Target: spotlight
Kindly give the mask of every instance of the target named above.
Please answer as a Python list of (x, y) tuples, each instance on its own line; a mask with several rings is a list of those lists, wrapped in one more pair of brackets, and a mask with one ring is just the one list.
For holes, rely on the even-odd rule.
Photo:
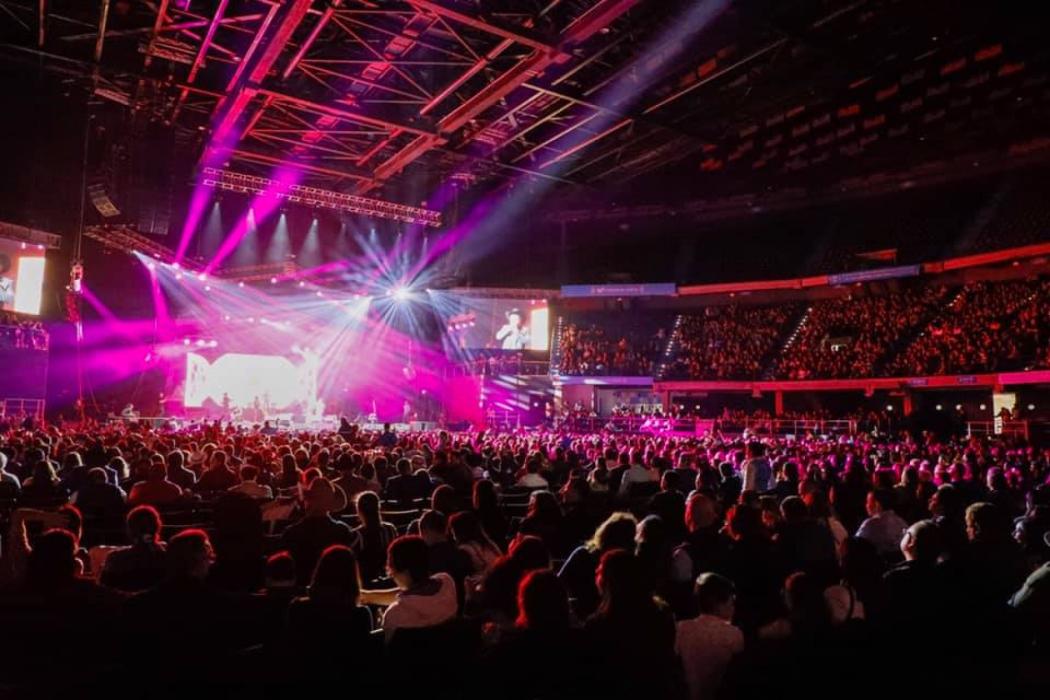
[(276, 277), (271, 277), (270, 279), (270, 283), (272, 284), (276, 284), (278, 280), (277, 279)]
[(319, 291), (316, 292), (316, 296), (318, 297), (322, 297), (324, 296), (323, 292), (319, 290)]
[(176, 261), (172, 263), (172, 267), (175, 269), (180, 269), (180, 263)]
[(190, 345), (190, 339), (188, 338), (184, 338), (183, 341), (183, 345), (187, 346)]
[(196, 340), (196, 345), (199, 347), (203, 347), (207, 344), (205, 340), (201, 339)]
[(212, 288), (211, 287), (210, 285), (206, 285), (204, 288), (204, 289), (206, 292), (210, 292)]
[(180, 280), (180, 282), (183, 278), (183, 276), (180, 272), (179, 274), (176, 274), (176, 280)]
[(155, 270), (156, 266), (154, 262), (148, 262), (147, 264), (147, 268), (151, 270)]
[(395, 301), (402, 302), (409, 300), (411, 297), (411, 290), (406, 287), (395, 287), (390, 293)]
[(242, 288), (246, 285), (245, 284), (243, 281), (241, 281), (239, 282), (238, 283), (238, 287)]
[(300, 281), (297, 285), (301, 288), (305, 287), (306, 284), (305, 281)]
[(217, 347), (218, 343), (216, 339), (215, 341), (214, 339), (209, 342), (209, 347)]
[(229, 321), (231, 320), (231, 316), (228, 314), (224, 315), (224, 321)]
[(207, 277), (206, 273), (201, 272), (198, 276), (198, 280), (200, 281), (204, 281), (208, 278)]

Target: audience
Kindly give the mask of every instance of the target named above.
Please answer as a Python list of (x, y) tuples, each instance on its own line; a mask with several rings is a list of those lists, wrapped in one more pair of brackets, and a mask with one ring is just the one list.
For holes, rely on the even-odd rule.
[[(690, 438), (620, 434), (406, 434), (377, 449), (378, 434), (298, 433), (172, 431), (115, 425), (97, 432), (12, 430), (0, 435), (3, 473), (43, 491), (15, 504), (3, 543), (0, 618), (5, 688), (62, 687), (64, 678), (47, 679), (40, 648), (87, 684), (120, 683), (176, 692), (223, 683), (316, 683), (337, 678), (362, 690), (433, 685), (459, 697), (491, 695), (494, 682), (509, 697), (758, 697), (821, 668), (830, 684), (859, 678), (859, 666), (887, 650), (930, 663), (949, 688), (990, 688), (1030, 697), (1048, 682), (1037, 661), (1050, 639), (1046, 570), (1050, 557), (1050, 453), (1007, 437), (953, 439), (920, 434), (739, 438), (724, 434)], [(271, 495), (221, 492), (192, 480), (179, 498), (156, 506), (125, 504), (105, 467), (127, 459), (140, 500), (150, 501), (150, 484), (172, 484), (172, 455), (185, 453), (192, 468), (228, 469), (244, 483), (271, 486)], [(386, 485), (406, 472), (387, 468), (412, 453), (435, 483), (453, 462), (499, 465), (490, 481), (479, 468), (466, 491), (441, 484), (415, 525), (420, 536), (399, 535), (411, 527), (400, 498), (389, 500)], [(534, 491), (528, 511), (515, 510), (513, 478), (531, 460), (559, 492)], [(352, 503), (332, 481), (348, 463), (356, 475), (369, 466), (378, 490), (361, 492)], [(587, 486), (601, 459), (619, 463), (605, 477), (614, 485), (603, 493)], [(279, 486), (286, 455), (303, 476), (287, 487)], [(114, 531), (101, 514), (127, 510), (125, 533)], [(66, 505), (62, 484), (78, 484), (73, 496), (85, 513)], [(272, 538), (251, 535), (271, 510)], [(569, 510), (605, 520), (592, 531)], [(656, 495), (635, 493), (635, 483), (660, 485)], [(231, 574), (230, 567), (257, 567), (258, 577)], [(64, 647), (53, 640), (89, 638), (92, 643)], [(207, 529), (166, 527), (167, 522), (191, 522)], [(808, 694), (831, 694), (824, 680)]]

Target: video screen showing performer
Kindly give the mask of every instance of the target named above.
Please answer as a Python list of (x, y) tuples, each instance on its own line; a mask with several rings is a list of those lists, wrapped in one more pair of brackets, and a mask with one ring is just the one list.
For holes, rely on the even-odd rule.
[(495, 333), (495, 340), (500, 343), (500, 348), (504, 350), (523, 350), (529, 347), (529, 328), (524, 325), (521, 311), (517, 307), (505, 312), (507, 322)]
[(7, 311), (33, 315), (39, 315), (41, 306), (45, 263), (44, 251), (41, 246), (0, 238), (0, 311)]
[(516, 300), (465, 297), (458, 299), (459, 308), (446, 318), (446, 336), (451, 346), (459, 350), (529, 351), (545, 352), (549, 350), (549, 310), (545, 300)]

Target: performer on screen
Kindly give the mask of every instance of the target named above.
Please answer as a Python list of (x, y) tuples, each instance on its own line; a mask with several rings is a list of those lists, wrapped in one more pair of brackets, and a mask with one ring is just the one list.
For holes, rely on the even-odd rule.
[(506, 312), (507, 323), (496, 332), (496, 340), (501, 342), (501, 348), (505, 350), (522, 350), (527, 347), (529, 339), (529, 330), (523, 323), (523, 319), (520, 310), (514, 308)]
[(15, 283), (14, 279), (7, 276), (12, 266), (11, 258), (6, 254), (0, 252), (0, 310), (5, 310), (13, 307), (15, 298)]

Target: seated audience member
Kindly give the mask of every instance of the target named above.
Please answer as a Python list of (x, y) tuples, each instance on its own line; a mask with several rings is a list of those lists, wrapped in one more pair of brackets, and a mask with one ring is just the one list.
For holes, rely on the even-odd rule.
[(695, 492), (690, 495), (686, 505), (685, 522), (687, 533), (684, 543), (674, 550), (671, 579), (678, 583), (694, 582), (702, 572), (721, 572), (725, 570), (729, 547), (729, 541), (720, 531), (720, 521), (716, 503), (709, 496)]
[(518, 530), (519, 535), (532, 535), (541, 538), (554, 556), (562, 556), (566, 552), (564, 521), (564, 516), (557, 498), (552, 492), (545, 490), (539, 490), (533, 492), (530, 496), (526, 514), (519, 525)]
[(100, 582), (107, 587), (126, 592), (136, 592), (148, 589), (160, 583), (166, 573), (166, 545), (160, 540), (161, 520), (159, 513), (151, 506), (137, 506), (129, 512), (126, 519), (127, 532), (131, 545), (111, 551), (107, 556), (100, 575)]
[(16, 498), (19, 494), (21, 490), (21, 483), (18, 477), (14, 474), (7, 470), (10, 459), (5, 452), (0, 451), (0, 498)]
[(781, 587), (777, 582), (782, 575), (783, 567), (777, 559), (777, 554), (761, 521), (761, 515), (756, 508), (746, 505), (739, 505), (730, 509), (727, 515), (726, 531), (730, 539), (724, 574), (735, 583), (738, 605), (735, 623), (750, 635), (779, 608), (778, 594)]
[(384, 491), (387, 500), (396, 501), (402, 504), (408, 504), (427, 497), (430, 489), (430, 481), (424, 472), (413, 472), (413, 468), (410, 460), (403, 458), (397, 461), (396, 466), (397, 474), (387, 480)]
[[(119, 615), (120, 598), (79, 574), (82, 567), (77, 555), (78, 544), (75, 535), (66, 529), (51, 528), (34, 537), (32, 551), (27, 554), (25, 580), (0, 592), (0, 618), (3, 622), (3, 632), (0, 636), (0, 654), (4, 660), (0, 670), (4, 683), (4, 695), (31, 697), (55, 697), (66, 696), (100, 681), (112, 663), (118, 631), (114, 621)], [(79, 643), (89, 631), (90, 643)]]
[(837, 556), (834, 539), (830, 531), (820, 525), (811, 517), (802, 499), (797, 496), (791, 496), (784, 499), (781, 504), (781, 510), (784, 520), (774, 539), (779, 555), (787, 569), (793, 571), (804, 571), (815, 576), (827, 585), (835, 580), (838, 568)]
[(618, 495), (622, 498), (631, 497), (634, 487), (658, 482), (660, 477), (657, 471), (645, 465), (642, 453), (638, 450), (632, 450), (629, 457), (629, 465), (622, 475), (618, 491)]
[(370, 582), (383, 576), (388, 545), (397, 537), (397, 529), (392, 525), (382, 521), (381, 517), (379, 497), (373, 491), (366, 491), (358, 494), (356, 501), (357, 513), (361, 523), (354, 531), (357, 543), (355, 547), (358, 555), (358, 564), (363, 581)]
[(313, 572), (307, 594), (291, 601), (287, 613), (287, 644), (290, 651), (301, 658), (322, 663), (325, 667), (330, 664), (343, 665), (361, 662), (373, 625), (370, 610), (360, 604), (361, 584), (357, 560), (350, 548), (340, 545), (331, 545), (322, 553)]
[(515, 699), (586, 697), (588, 689), (579, 665), (580, 632), (572, 628), (568, 597), (564, 588), (552, 571), (542, 568), (525, 573), (516, 589), (515, 608), (519, 611), (511, 629), (506, 631), (495, 646), (483, 660), (487, 671), (481, 676), (486, 688), (498, 686), (502, 696)]
[(169, 505), (179, 500), (182, 496), (182, 489), (167, 479), (167, 469), (163, 463), (152, 463), (149, 467), (146, 479), (135, 484), (128, 495), (128, 504), (133, 507), (139, 505), (147, 505), (160, 506)]
[(908, 630), (926, 632), (928, 627), (935, 626), (941, 613), (942, 591), (946, 582), (938, 565), (941, 552), (941, 534), (937, 525), (931, 520), (921, 520), (908, 527), (900, 543), (900, 548), (905, 561), (885, 573), (883, 580), (885, 606), (890, 622), (902, 631), (902, 641), (908, 641)]
[(675, 603), (675, 590), (671, 584), (672, 559), (676, 540), (672, 540), (665, 523), (659, 515), (648, 515), (639, 522), (636, 531), (634, 554), (638, 562), (647, 589), (656, 597), (669, 604)]
[(584, 619), (596, 610), (600, 601), (600, 596), (596, 584), (595, 572), (603, 554), (614, 549), (632, 551), (635, 545), (634, 540), (638, 523), (632, 514), (620, 512), (613, 514), (598, 527), (590, 541), (574, 550), (558, 572), (558, 577), (566, 587), (578, 618)]
[(787, 614), (760, 629), (758, 635), (760, 639), (775, 640), (791, 639), (803, 643), (826, 633), (831, 627), (830, 613), (824, 594), (824, 587), (816, 577), (802, 572), (796, 572), (788, 577), (784, 585), (784, 600)]
[(458, 599), (461, 605), (465, 598), (465, 582), (471, 571), (471, 563), (468, 556), (452, 542), (449, 536), (448, 518), (437, 510), (427, 510), (419, 520), (419, 535), (427, 545), (428, 557), (428, 568), (431, 573), (445, 573), (451, 576), (457, 587)]
[[(1050, 561), (1047, 561), (1031, 573), (1017, 592), (1010, 598), (1009, 605), (1020, 615), (1021, 619), (1036, 647), (1044, 651), (1050, 647)], [(1047, 547), (1050, 547), (1050, 533), (1045, 536)]]
[(548, 482), (540, 473), (542, 463), (538, 457), (533, 457), (526, 462), (525, 469), (525, 474), (518, 480), (517, 485), (524, 488), (533, 489), (546, 489), (550, 486)]
[(499, 499), (494, 482), (489, 479), (481, 479), (475, 482), (472, 497), (472, 506), (484, 532), (501, 551), (505, 549), (508, 532), (510, 526), (499, 505)]
[(502, 554), (499, 549), (484, 532), (476, 515), (469, 510), (454, 514), (449, 520), (449, 536), (456, 545), (467, 557), (470, 564), (471, 576), (474, 581), (480, 581)]
[(984, 502), (971, 504), (965, 511), (965, 523), (969, 543), (961, 553), (945, 564), (945, 570), (956, 582), (949, 594), (954, 595), (960, 604), (967, 606), (971, 614), (988, 623), (1005, 613), (1005, 607), (1013, 594), (1023, 585), (1029, 573), (1024, 553), (1011, 536), (1010, 521), (997, 505)]
[(126, 503), (126, 495), (120, 487), (107, 481), (107, 473), (103, 468), (97, 467), (89, 470), (81, 487), (72, 497), (71, 502), (77, 506), (85, 516), (91, 519), (107, 522), (112, 518), (120, 518), (125, 511)]
[(299, 583), (303, 584), (307, 583), (322, 552), (334, 543), (352, 547), (357, 546), (358, 539), (349, 525), (331, 516), (331, 512), (339, 506), (339, 500), (334, 487), (328, 479), (320, 477), (310, 483), (303, 494), (305, 514), (302, 518), (288, 527), (282, 535), (282, 546), (290, 552), (296, 563)]
[(68, 501), (68, 493), (55, 472), (51, 462), (42, 456), (33, 463), (30, 476), (23, 481), (18, 503), (23, 507), (45, 507), (52, 506)]
[(699, 700), (715, 697), (723, 675), (732, 658), (744, 650), (744, 634), (731, 623), (735, 613), (735, 594), (732, 582), (720, 575), (713, 573), (703, 573), (697, 578), (695, 586), (696, 607), (700, 614), (694, 619), (679, 621), (676, 627), (676, 649), (682, 661), (689, 698)]
[(499, 558), (493, 565), (480, 584), (474, 607), (482, 617), (502, 627), (512, 627), (519, 615), (518, 600), (518, 587), (523, 578), (528, 572), (540, 569), (550, 570), (551, 566), (549, 551), (539, 538), (532, 536), (525, 536), (516, 539), (512, 544), (507, 554)]
[(596, 612), (588, 617), (584, 627), (586, 651), (592, 664), (594, 696), (671, 698), (676, 696), (680, 686), (681, 677), (675, 650), (675, 624), (670, 609), (653, 597), (646, 585), (639, 561), (628, 551), (613, 549), (602, 554), (596, 573), (596, 586), (600, 595), (600, 602)]
[[(126, 623), (129, 627), (127, 653), (133, 662), (134, 675), (145, 674), (128, 680), (143, 683), (148, 682), (157, 687), (188, 686), (221, 672), (227, 654), (262, 641), (261, 618), (256, 601), (247, 597), (229, 595), (210, 586), (207, 580), (215, 557), (208, 536), (203, 530), (191, 529), (180, 532), (169, 540), (166, 557), (167, 573), (162, 582), (130, 598), (126, 611)], [(157, 658), (165, 660), (165, 664), (154, 663)]]
[(382, 628), (388, 641), (398, 629), (432, 627), (454, 620), (458, 612), (456, 585), (452, 578), (446, 573), (429, 574), (427, 545), (420, 536), (402, 536), (392, 542), (388, 551), (388, 574), (398, 587), (392, 591), (367, 591), (362, 598), (365, 602), (388, 605), (383, 617)]
[(856, 534), (858, 538), (869, 540), (874, 544), (880, 555), (888, 559), (894, 559), (899, 558), (899, 544), (908, 524), (893, 510), (894, 493), (887, 489), (878, 489), (870, 492), (867, 497), (866, 508), (869, 516), (861, 525)]
[(209, 493), (227, 491), (238, 483), (238, 476), (228, 465), (228, 454), (221, 450), (215, 450), (212, 454), (207, 468), (201, 475), (194, 488), (197, 493)]
[(185, 453), (180, 450), (174, 450), (169, 452), (166, 458), (167, 474), (168, 480), (177, 485), (184, 490), (192, 490), (195, 486), (197, 475), (185, 466)]
[(258, 467), (251, 465), (243, 465), (240, 470), (240, 482), (227, 490), (232, 493), (236, 493), (245, 495), (253, 499), (267, 501), (273, 499), (273, 493), (270, 486), (258, 483), (259, 471)]

